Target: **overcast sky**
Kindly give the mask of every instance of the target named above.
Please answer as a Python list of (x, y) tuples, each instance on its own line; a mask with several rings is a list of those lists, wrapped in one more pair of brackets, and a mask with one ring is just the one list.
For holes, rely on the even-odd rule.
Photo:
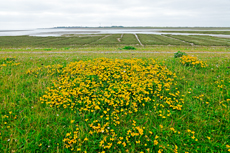
[(0, 29), (21, 29), (42, 28), (46, 28), (60, 26), (120, 26), (118, 25), (127, 26), (207, 26), (230, 27), (230, 0), (0, 0)]

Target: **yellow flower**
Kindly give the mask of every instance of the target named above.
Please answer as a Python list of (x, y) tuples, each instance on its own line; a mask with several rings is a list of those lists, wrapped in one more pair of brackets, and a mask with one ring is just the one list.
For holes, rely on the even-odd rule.
[(88, 141), (88, 140), (87, 136), (84, 140), (84, 141)]
[(121, 144), (123, 142), (119, 141), (118, 140), (117, 144)]
[(158, 141), (156, 140), (154, 140), (154, 145), (157, 145), (158, 143)]
[(126, 144), (124, 141), (122, 144), (125, 148)]

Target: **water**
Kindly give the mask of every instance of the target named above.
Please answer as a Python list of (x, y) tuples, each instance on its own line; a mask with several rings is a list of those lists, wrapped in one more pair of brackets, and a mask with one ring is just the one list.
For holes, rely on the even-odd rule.
[[(192, 29), (189, 29), (143, 29), (130, 29), (126, 28), (122, 29), (102, 28), (75, 28), (77, 29), (60, 28), (56, 29), (54, 28), (48, 29), (39, 29), (19, 30), (0, 30), (0, 36), (23, 36), (21, 35), (36, 36), (44, 37), (53, 36), (61, 36), (67, 34), (156, 34), (160, 35), (163, 34), (182, 35), (204, 35), (221, 37), (225, 37), (230, 38), (230, 35), (210, 34), (205, 34), (185, 33), (179, 33), (179, 31), (187, 31)], [(162, 32), (159, 31), (168, 31), (178, 31), (178, 33)], [(201, 30), (193, 30), (196, 31), (203, 31)], [(222, 31), (220, 30), (213, 30), (216, 31)], [(207, 30), (202, 30), (205, 31), (209, 31)], [(223, 30), (226, 31), (230, 31), (228, 30)]]

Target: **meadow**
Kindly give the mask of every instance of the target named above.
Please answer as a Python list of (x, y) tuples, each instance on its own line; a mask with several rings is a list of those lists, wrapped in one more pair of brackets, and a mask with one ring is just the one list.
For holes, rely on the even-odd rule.
[(225, 30), (219, 31), (212, 31), (214, 30), (210, 31), (198, 31), (192, 30), (194, 31), (160, 31), (162, 32), (177, 33), (189, 33), (204, 34), (219, 34), (226, 35), (230, 35), (230, 31), (223, 31)]
[[(86, 35), (81, 34), (75, 35), (65, 35), (58, 37), (46, 37), (24, 36), (0, 36), (0, 45), (1, 49), (17, 48), (44, 48), (48, 49), (52, 48), (61, 49), (65, 48), (67, 49), (71, 48), (94, 47), (101, 47), (99, 46), (108, 47), (114, 47), (131, 45), (137, 47), (141, 45), (136, 38), (134, 34), (84, 34)], [(143, 34), (137, 34), (139, 39), (144, 46), (164, 46), (168, 45), (173, 46), (224, 46), (230, 46), (230, 38), (223, 38), (210, 36), (190, 35), (165, 35)]]
[(177, 39), (183, 41), (191, 43), (194, 45), (205, 46), (229, 46), (230, 44), (229, 38), (223, 38), (208, 36), (191, 35), (166, 35), (166, 36)]
[[(185, 152), (230, 152), (230, 125), (230, 76), (230, 51), (228, 46), (201, 46), (179, 45), (169, 46), (162, 43), (164, 38), (173, 43), (178, 44), (178, 39), (167, 39), (171, 37), (138, 35), (140, 41), (144, 38), (158, 40), (160, 46), (147, 45), (143, 47), (135, 45), (136, 50), (128, 51), (121, 49), (125, 46), (137, 43), (132, 35), (128, 35), (115, 35), (103, 35), (83, 38), (88, 45), (81, 45), (77, 48), (68, 46), (77, 39), (84, 41), (82, 37), (66, 38), (35, 38), (37, 44), (33, 46), (34, 41), (26, 36), (21, 36), (14, 39), (15, 47), (11, 46), (4, 40), (12, 40), (6, 37), (0, 39), (1, 46), (0, 55), (0, 113), (1, 117), (0, 142), (0, 152), (98, 152), (102, 153), (109, 152)], [(106, 39), (116, 42), (116, 37), (123, 39), (131, 39), (130, 43), (108, 45)], [(176, 58), (174, 53), (180, 50), (187, 55)], [(58, 42), (60, 42), (60, 46), (53, 48)], [(45, 46), (35, 46), (41, 43)], [(144, 51), (158, 51), (150, 53)]]

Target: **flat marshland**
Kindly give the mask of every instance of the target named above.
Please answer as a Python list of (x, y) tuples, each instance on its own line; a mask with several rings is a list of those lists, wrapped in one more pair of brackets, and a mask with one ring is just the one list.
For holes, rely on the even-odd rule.
[(178, 32), (181, 33), (189, 33), (204, 34), (217, 34), (230, 35), (230, 31), (223, 31), (225, 30), (217, 31), (202, 31), (204, 30), (200, 31), (196, 31), (195, 30), (191, 31), (160, 31), (163, 32), (178, 33)]
[[(104, 35), (83, 35), (68, 37), (31, 37), (27, 36), (7, 37), (0, 37), (0, 113), (1, 117), (0, 140), (0, 152), (128, 152), (230, 152), (230, 104), (230, 60), (229, 39), (206, 36), (197, 36), (153, 35), (137, 34), (138, 38), (144, 46), (141, 46), (135, 36), (131, 34), (116, 34)], [(126, 51), (124, 46), (136, 46), (136, 50)], [(179, 53), (175, 54), (179, 50), (188, 54), (183, 56)]]
[(2, 49), (7, 48), (55, 48), (59, 49), (64, 48), (76, 48), (74, 49), (85, 47), (112, 47), (116, 46), (132, 45), (136, 47), (141, 45), (142, 43), (145, 47), (152, 46), (166, 46), (164, 45), (173, 46), (230, 46), (230, 38), (224, 38), (204, 35), (168, 35), (170, 34), (165, 35), (143, 34), (137, 34), (138, 39), (140, 40), (141, 44), (140, 44), (134, 34), (84, 34), (86, 35), (80, 34), (73, 35), (67, 34), (69, 35), (65, 35), (58, 37), (46, 37), (24, 36), (0, 36), (0, 45)]

